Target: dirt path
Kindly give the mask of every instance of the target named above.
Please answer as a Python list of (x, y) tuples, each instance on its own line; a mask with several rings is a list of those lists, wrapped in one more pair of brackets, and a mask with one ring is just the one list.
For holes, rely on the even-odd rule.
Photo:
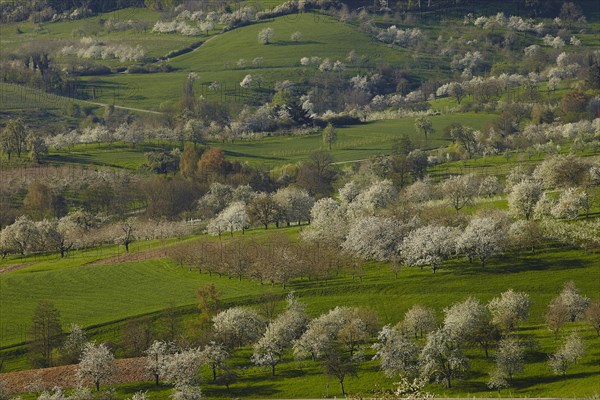
[[(114, 105), (115, 110), (116, 109), (120, 109), (134, 111), (146, 113), (152, 113), (150, 114), (161, 115), (165, 113), (161, 112), (149, 110), (136, 108), (122, 106)], [(106, 107), (110, 105), (110, 104), (95, 102), (84, 100), (80, 100), (80, 101), (99, 106)]]
[(85, 264), (92, 266), (106, 265), (118, 263), (126, 263), (142, 261), (151, 260), (157, 260), (165, 257), (166, 254), (163, 248), (142, 251), (131, 253), (124, 253), (119, 255), (101, 259)]
[(24, 263), (26, 264), (21, 264), (11, 265), (7, 267), (3, 268), (0, 268), (0, 275), (5, 274), (19, 270), (27, 267), (33, 265), (33, 263)]
[[(0, 374), (0, 379), (5, 385), (7, 390), (11, 393), (21, 393), (31, 391), (33, 385), (49, 390), (56, 386), (63, 388), (71, 388), (76, 387), (78, 383), (76, 377), (77, 365), (68, 365), (56, 367), (5, 373)], [(111, 383), (115, 384), (146, 381), (151, 381), (152, 378), (145, 369), (144, 364), (144, 358), (132, 358), (128, 359), (121, 359), (115, 360), (116, 372)]]
[[(126, 263), (150, 260), (157, 260), (166, 257), (166, 253), (162, 247), (157, 249), (147, 250), (129, 253), (125, 253), (114, 256), (112, 256), (87, 263), (86, 265), (95, 266), (106, 265), (120, 263)], [(11, 265), (0, 269), (0, 275), (6, 274), (26, 268), (34, 264), (35, 263), (26, 263)]]
[(339, 165), (351, 163), (360, 162), (368, 160), (369, 159), (357, 159), (355, 160), (341, 161), (330, 163), (333, 165)]

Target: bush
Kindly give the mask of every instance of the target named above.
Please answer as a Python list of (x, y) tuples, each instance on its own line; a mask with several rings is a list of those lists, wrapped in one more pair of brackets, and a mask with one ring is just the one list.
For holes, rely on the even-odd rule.
[(179, 56), (190, 52), (201, 46), (204, 42), (200, 41), (189, 46), (181, 49), (174, 50), (168, 53), (164, 56), (159, 59), (167, 59)]
[(82, 65), (77, 65), (72, 72), (72, 74), (80, 76), (87, 76), (106, 75), (111, 74), (111, 70), (108, 66), (99, 64), (86, 63)]
[(331, 125), (335, 126), (356, 125), (362, 123), (359, 117), (347, 114), (337, 114), (333, 116), (327, 117), (326, 119), (322, 118), (315, 120), (316, 125), (324, 127), (328, 124), (333, 124)]
[(165, 63), (160, 64), (147, 64), (130, 66), (126, 71), (127, 73), (134, 74), (159, 73), (157, 72), (170, 72), (175, 69), (169, 64)]

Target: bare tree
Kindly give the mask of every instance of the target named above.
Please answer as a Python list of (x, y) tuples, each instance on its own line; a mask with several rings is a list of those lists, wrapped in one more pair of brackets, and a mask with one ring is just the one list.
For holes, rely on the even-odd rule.
[(332, 346), (327, 351), (321, 362), (323, 369), (326, 374), (334, 377), (338, 379), (343, 396), (347, 395), (346, 394), (344, 383), (346, 377), (351, 376), (355, 377), (358, 376), (358, 367), (362, 359), (359, 357), (351, 356), (341, 348), (337, 346)]
[(586, 320), (592, 327), (597, 333), (600, 337), (600, 298), (590, 304), (585, 314)]
[(549, 305), (546, 314), (545, 319), (549, 329), (558, 337), (560, 330), (565, 323), (569, 321), (569, 312), (568, 308), (559, 297), (552, 300)]
[(129, 252), (129, 246), (136, 238), (136, 231), (135, 220), (132, 218), (128, 218), (127, 220), (123, 221), (117, 225), (116, 230), (116, 235), (118, 235), (115, 240), (116, 243), (121, 244), (125, 247), (126, 252)]
[(52, 365), (52, 357), (53, 349), (57, 347), (62, 333), (62, 329), (60, 321), (60, 313), (53, 303), (46, 301), (40, 301), (37, 305), (32, 320), (32, 324), (30, 328), (30, 338), (31, 336), (30, 350), (34, 366), (43, 367), (48, 367)]
[(267, 230), (269, 224), (276, 221), (277, 209), (277, 205), (270, 193), (261, 193), (251, 200), (247, 207), (247, 209), (250, 220), (263, 225)]

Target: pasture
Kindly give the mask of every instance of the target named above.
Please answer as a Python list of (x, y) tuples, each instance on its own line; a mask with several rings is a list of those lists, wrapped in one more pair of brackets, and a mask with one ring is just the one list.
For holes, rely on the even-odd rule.
[[(307, 306), (308, 313), (313, 317), (338, 305), (370, 307), (377, 312), (382, 324), (397, 323), (413, 304), (422, 304), (436, 309), (439, 320), (444, 307), (473, 295), (485, 303), (508, 288), (529, 293), (533, 302), (529, 319), (517, 332), (524, 342), (534, 338), (540, 346), (528, 355), (525, 370), (515, 381), (514, 388), (502, 393), (520, 396), (592, 396), (596, 390), (599, 374), (596, 370), (600, 348), (600, 338), (583, 323), (567, 324), (564, 333), (577, 328), (583, 335), (587, 346), (587, 354), (564, 378), (553, 375), (546, 365), (546, 357), (560, 342), (545, 328), (543, 317), (548, 303), (560, 290), (565, 281), (573, 280), (583, 294), (595, 298), (600, 290), (600, 266), (597, 252), (578, 250), (548, 244), (533, 253), (509, 253), (493, 258), (485, 269), (463, 259), (449, 261), (438, 273), (412, 268), (403, 268), (396, 279), (386, 264), (369, 263), (361, 279), (343, 273), (328, 280), (312, 281), (301, 279), (293, 281), (289, 286)], [(3, 327), (2, 346), (5, 351), (22, 342), (34, 307), (38, 300), (45, 299), (55, 302), (65, 326), (70, 322), (79, 322), (103, 340), (118, 340), (120, 327), (126, 319), (137, 317), (152, 320), (152, 315), (167, 307), (176, 306), (181, 312), (182, 321), (197, 318), (195, 289), (212, 282), (221, 293), (225, 305), (251, 304), (260, 309), (264, 293), (284, 294), (284, 290), (250, 280), (235, 280), (181, 268), (168, 259), (160, 259), (103, 265), (87, 265), (92, 261), (114, 256), (117, 251), (113, 246), (102, 250), (93, 250), (62, 260), (55, 256), (8, 261), (8, 263), (23, 262), (31, 265), (20, 270), (0, 275), (0, 301)], [(248, 394), (252, 397), (322, 397), (328, 383), (331, 396), (339, 390), (335, 381), (323, 375), (315, 363), (293, 361), (290, 354), (286, 354), (275, 379), (270, 379), (265, 368), (247, 367), (251, 353), (248, 348), (237, 351), (232, 363), (243, 367), (238, 383), (232, 385), (232, 394)], [(485, 385), (492, 362), (479, 350), (469, 350), (472, 361), (472, 370), (450, 390), (437, 386), (429, 387), (441, 396), (495, 396)], [(378, 370), (377, 362), (369, 361), (361, 367), (358, 378), (348, 377), (347, 386), (351, 393), (372, 394), (376, 388), (389, 388), (393, 380), (386, 379)], [(166, 396), (168, 390), (141, 383), (118, 388), (123, 398), (132, 391), (148, 389), (151, 395)], [(202, 388), (211, 397), (219, 398), (231, 395), (223, 388), (209, 383), (208, 371)], [(6, 367), (10, 369), (25, 368), (26, 362), (22, 356), (7, 360)], [(134, 252), (161, 248), (164, 243), (137, 243)], [(265, 230), (253, 230), (246, 233), (246, 239), (266, 240)], [(299, 228), (291, 228), (283, 231), (295, 238)], [(373, 351), (366, 347), (367, 356)]]

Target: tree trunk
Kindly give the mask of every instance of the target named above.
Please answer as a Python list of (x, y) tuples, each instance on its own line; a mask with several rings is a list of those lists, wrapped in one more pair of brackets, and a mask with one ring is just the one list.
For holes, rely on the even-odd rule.
[(213, 377), (213, 382), (216, 381), (217, 376), (216, 371), (216, 366), (214, 366), (212, 367)]
[(344, 379), (342, 378), (339, 380), (342, 392), (342, 395), (346, 396), (344, 385)]
[(273, 364), (271, 365), (272, 369), (272, 376), (275, 376), (275, 364)]
[(158, 386), (159, 386), (159, 374), (155, 374), (155, 385)]
[(99, 391), (100, 389), (100, 382), (98, 379), (95, 383), (96, 391)]

